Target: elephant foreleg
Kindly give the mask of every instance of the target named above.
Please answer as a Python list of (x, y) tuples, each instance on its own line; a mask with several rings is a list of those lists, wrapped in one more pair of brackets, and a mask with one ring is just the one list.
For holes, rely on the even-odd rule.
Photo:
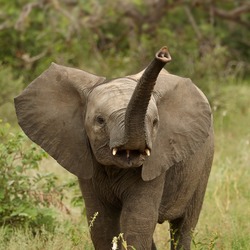
[[(90, 226), (90, 232), (92, 241), (96, 250), (111, 250), (113, 237), (117, 236), (120, 232), (119, 219), (120, 215), (120, 211), (103, 204), (98, 198), (95, 193), (92, 187), (91, 181), (79, 181), (82, 193), (84, 198), (88, 221)], [(94, 219), (94, 215), (96, 215)]]
[(135, 204), (132, 206), (126, 206), (123, 208), (120, 220), (121, 222), (121, 232), (124, 233), (124, 237), (128, 245), (133, 247), (137, 250), (147, 250), (156, 249), (156, 248), (153, 242), (153, 234), (157, 221), (157, 215), (156, 211), (145, 211), (145, 208), (140, 207)]
[(141, 180), (138, 181), (132, 185), (130, 187), (124, 195), (123, 204), (120, 219), (120, 228), (128, 245), (133, 246), (137, 250), (155, 250), (156, 247), (153, 241), (153, 235), (158, 219), (158, 214), (163, 188), (165, 175), (162, 175), (149, 182), (145, 182)]

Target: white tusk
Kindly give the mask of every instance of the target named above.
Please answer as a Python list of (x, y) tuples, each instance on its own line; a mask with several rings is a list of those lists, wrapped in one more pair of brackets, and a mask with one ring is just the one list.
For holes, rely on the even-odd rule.
[(149, 155), (150, 157), (150, 150), (149, 149), (145, 149), (145, 151), (148, 157)]
[(127, 156), (128, 159), (130, 155), (130, 151), (128, 150), (126, 150)]
[(112, 152), (113, 156), (115, 156), (118, 150), (117, 148), (113, 148)]

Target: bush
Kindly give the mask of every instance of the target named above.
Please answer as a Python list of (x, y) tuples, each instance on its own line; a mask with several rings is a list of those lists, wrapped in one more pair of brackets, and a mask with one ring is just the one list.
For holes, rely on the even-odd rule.
[(14, 133), (11, 132), (11, 128), (9, 124), (4, 124), (0, 119), (0, 226), (9, 225), (12, 227), (29, 226), (33, 228), (33, 230), (41, 229), (43, 227), (47, 230), (53, 230), (56, 217), (51, 205), (60, 205), (63, 197), (62, 188), (56, 186), (56, 177), (50, 173), (41, 174), (40, 172), (36, 171), (42, 159), (46, 157), (46, 153), (34, 144), (29, 144), (27, 138), (22, 132)]
[(13, 68), (9, 66), (3, 65), (0, 60), (0, 90), (1, 88), (0, 95), (0, 117), (4, 117), (4, 121), (7, 121), (12, 123), (16, 122), (16, 118), (14, 114), (15, 114), (13, 103), (13, 99), (17, 94), (21, 92), (21, 90), (23, 87), (23, 77), (15, 78), (13, 71), (14, 72)]
[(13, 74), (13, 70), (11, 67), (3, 66), (0, 61), (0, 87), (1, 91), (0, 96), (0, 106), (1, 106), (8, 102), (12, 102), (13, 99), (15, 95), (20, 92), (22, 88), (23, 82), (22, 78), (20, 77), (17, 79), (14, 78)]

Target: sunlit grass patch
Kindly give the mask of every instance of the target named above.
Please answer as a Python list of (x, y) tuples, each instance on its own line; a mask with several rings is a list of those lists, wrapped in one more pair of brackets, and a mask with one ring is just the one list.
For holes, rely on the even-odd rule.
[(0, 228), (0, 250), (18, 250), (22, 249), (29, 250), (45, 250), (43, 249), (56, 250), (62, 249), (65, 250), (94, 250), (89, 235), (88, 228), (84, 222), (77, 224), (68, 221), (62, 223), (58, 225), (53, 233), (47, 231), (43, 229), (39, 232), (35, 233), (30, 229), (17, 229), (9, 231), (7, 227)]

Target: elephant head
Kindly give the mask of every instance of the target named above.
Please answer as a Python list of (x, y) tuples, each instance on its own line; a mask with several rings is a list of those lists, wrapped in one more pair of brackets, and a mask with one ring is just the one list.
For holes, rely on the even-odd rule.
[(19, 124), (27, 135), (61, 164), (65, 168), (80, 178), (87, 179), (91, 178), (93, 174), (94, 164), (99, 163), (106, 166), (116, 166), (121, 168), (142, 167), (142, 178), (146, 181), (154, 179), (174, 164), (183, 160), (196, 151), (208, 136), (211, 120), (211, 112), (208, 102), (204, 96), (190, 80), (170, 74), (162, 68), (171, 58), (167, 48), (163, 47), (157, 54), (147, 68), (138, 74), (115, 79), (108, 81), (103, 77), (96, 76), (84, 71), (55, 64), (54, 63), (25, 89), (22, 94), (15, 98), (15, 105)]

